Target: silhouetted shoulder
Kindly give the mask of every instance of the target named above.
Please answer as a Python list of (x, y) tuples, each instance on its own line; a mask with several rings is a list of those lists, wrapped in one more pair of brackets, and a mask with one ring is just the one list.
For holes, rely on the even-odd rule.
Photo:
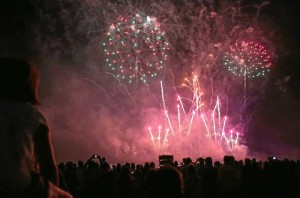
[(29, 104), (21, 102), (12, 102), (0, 101), (0, 114), (3, 119), (3, 115), (6, 119), (12, 120), (15, 122), (17, 122), (19, 126), (21, 125), (25, 128), (30, 127), (31, 129), (35, 129), (39, 127), (41, 125), (48, 127), (48, 122), (43, 113), (35, 107)]

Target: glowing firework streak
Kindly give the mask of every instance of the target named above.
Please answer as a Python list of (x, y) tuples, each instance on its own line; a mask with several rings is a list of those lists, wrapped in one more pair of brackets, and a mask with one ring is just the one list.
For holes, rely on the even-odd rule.
[(217, 97), (217, 104), (218, 114), (219, 128), (221, 128), (221, 113), (220, 108), (219, 97)]
[[(229, 137), (228, 138), (225, 131), (227, 119), (227, 116), (224, 117), (222, 122), (221, 110), (220, 105), (220, 100), (218, 96), (217, 97), (214, 107), (211, 114), (207, 114), (212, 116), (208, 116), (205, 112), (208, 110), (204, 110), (202, 107), (201, 101), (202, 93), (200, 89), (200, 85), (197, 76), (194, 76), (192, 82), (187, 79), (184, 80), (188, 82), (188, 84), (184, 84), (182, 85), (188, 88), (188, 89), (192, 91), (193, 95), (191, 100), (187, 99), (192, 103), (191, 111), (192, 109), (192, 112), (190, 116), (189, 114), (190, 120), (189, 125), (187, 131), (187, 135), (191, 134), (190, 133), (195, 114), (201, 113), (201, 119), (204, 126), (206, 130), (207, 135), (210, 139), (213, 135), (214, 137), (215, 142), (216, 141), (224, 139), (228, 146), (228, 148), (232, 150), (237, 143), (238, 145), (238, 133), (236, 138), (233, 138), (232, 130)], [(182, 106), (183, 108), (183, 103)]]
[(238, 144), (239, 133), (237, 133), (235, 141), (235, 144)]
[(158, 126), (158, 129), (157, 136), (154, 136), (152, 131), (150, 126), (149, 128), (148, 126), (148, 128), (150, 135), (152, 141), (155, 149), (158, 152), (163, 152), (168, 138), (169, 129), (166, 129), (164, 136), (163, 142), (160, 140), (162, 139), (161, 136), (161, 126)]
[(157, 150), (156, 145), (153, 134), (151, 130), (151, 127), (148, 127), (149, 132), (151, 137), (151, 139), (154, 145), (155, 149), (156, 151), (156, 148)]
[[(234, 139), (233, 134), (233, 130), (230, 130), (229, 133), (229, 138), (226, 134), (225, 130), (227, 118), (227, 116), (224, 117), (223, 122), (223, 126), (221, 127), (222, 118), (221, 117), (221, 113), (219, 105), (218, 98), (217, 100), (213, 110), (211, 118), (212, 122), (211, 124), (213, 129), (213, 133), (214, 139), (215, 141), (219, 140), (222, 142), (223, 138), (226, 143), (229, 149), (232, 150), (233, 150), (238, 143), (238, 132), (237, 135)], [(213, 136), (212, 135), (210, 132), (209, 128), (210, 128), (207, 124), (207, 122), (208, 118), (202, 114), (201, 116), (207, 132), (209, 137)], [(216, 122), (216, 117), (215, 119), (216, 111), (215, 113), (216, 109), (218, 112), (218, 120), (217, 118), (218, 124)]]
[(217, 137), (216, 129), (215, 120), (215, 115), (214, 117), (215, 112), (214, 114), (215, 108), (212, 114), (212, 118), (213, 124), (214, 136), (216, 140)]
[(173, 129), (172, 124), (170, 120), (170, 118), (167, 111), (165, 111), (165, 114), (169, 125), (172, 133), (173, 137), (175, 137), (175, 134)]
[(161, 89), (161, 93), (163, 106), (165, 113), (167, 111), (164, 97), (164, 91), (162, 81), (160, 81)]
[[(161, 139), (161, 131), (160, 126), (158, 132), (158, 136), (156, 144), (155, 144), (159, 151), (163, 151), (168, 137), (169, 130), (171, 130), (173, 137), (172, 141), (174, 141), (172, 145), (179, 146), (184, 143), (184, 139), (188, 140), (187, 137), (191, 136), (193, 129), (202, 128), (200, 127), (203, 126), (207, 136), (212, 140), (222, 142), (222, 140), (226, 142), (226, 144), (230, 150), (233, 150), (238, 143), (239, 137), (238, 132), (234, 138), (232, 129), (227, 134), (226, 131), (227, 116), (222, 117), (221, 110), (220, 102), (220, 98), (217, 96), (215, 103), (213, 107), (212, 111), (203, 108), (201, 102), (202, 93), (200, 89), (198, 78), (195, 76), (192, 82), (187, 79), (184, 80), (188, 83), (182, 85), (186, 87), (192, 92), (191, 99), (177, 95), (177, 101), (179, 101), (176, 107), (177, 117), (170, 117), (167, 109), (167, 105), (165, 100), (164, 89), (162, 81), (160, 83), (161, 91), (162, 107), (164, 110), (164, 115), (166, 119), (166, 123), (169, 127), (166, 133), (162, 144)], [(190, 109), (188, 113), (184, 107), (184, 103), (182, 99), (186, 99), (191, 105), (187, 105)], [(185, 115), (184, 120), (181, 115), (182, 111)], [(196, 128), (193, 124), (198, 124)], [(177, 123), (174, 126), (173, 122)], [(181, 134), (177, 136), (176, 133)]]
[[(158, 136), (159, 146), (160, 147), (161, 143), (161, 126), (159, 126)], [(160, 149), (160, 148), (159, 148), (159, 149)]]
[(162, 149), (163, 151), (168, 137), (169, 129), (167, 129), (165, 137), (163, 143)]
[(234, 131), (230, 130), (230, 137), (231, 147), (233, 147), (233, 140), (232, 142), (233, 138), (233, 132)]
[[(227, 118), (227, 116), (225, 116), (224, 121), (224, 123), (222, 128), (221, 137), (221, 141), (223, 137), (226, 138), (224, 129), (225, 129), (226, 122)], [(226, 139), (226, 141), (227, 141), (227, 140)]]
[(180, 96), (178, 96), (178, 99), (180, 103), (182, 109), (185, 116), (186, 117), (187, 116), (184, 108), (183, 103)]
[(200, 109), (201, 107), (201, 99), (202, 93), (200, 91), (200, 85), (198, 79), (198, 77), (196, 76), (194, 76), (193, 81), (193, 89), (194, 97), (193, 95), (195, 102), (196, 110)]
[[(221, 115), (219, 101), (219, 97), (217, 97), (217, 99), (212, 115), (213, 126), (215, 139), (221, 134), (219, 134), (219, 130), (221, 127)], [(215, 111), (217, 110), (218, 116), (218, 127), (219, 125), (218, 129), (219, 128), (217, 132), (216, 128), (215, 115)]]
[(208, 126), (206, 122), (206, 120), (203, 114), (201, 114), (202, 119), (205, 126), (207, 132), (207, 136), (211, 138), (211, 136)]
[(230, 148), (233, 149), (234, 149), (237, 144), (238, 144), (239, 134), (237, 131), (236, 136), (237, 137), (233, 138), (233, 130), (230, 130), (230, 138), (231, 139), (227, 140), (228, 144), (230, 143)]
[(193, 121), (195, 113), (195, 111), (193, 111), (191, 119), (188, 130), (187, 135), (191, 134), (190, 133), (191, 128)]
[(181, 106), (177, 105), (177, 113), (178, 117), (177, 115), (178, 119), (178, 123), (179, 133), (181, 133), (181, 124), (180, 119), (181, 121), (180, 114), (180, 107)]
[(163, 105), (164, 111), (168, 121), (168, 123), (172, 132), (172, 135), (175, 136), (175, 134), (170, 120), (167, 109), (166, 110), (166, 106), (164, 96), (164, 91), (162, 81), (160, 81), (161, 88), (161, 92)]

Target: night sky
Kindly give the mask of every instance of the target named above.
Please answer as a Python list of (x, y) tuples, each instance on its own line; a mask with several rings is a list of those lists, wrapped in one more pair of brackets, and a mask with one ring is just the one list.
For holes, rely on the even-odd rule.
[[(299, 124), (300, 116), (300, 105), (299, 101), (300, 97), (299, 85), (300, 81), (299, 76), (300, 72), (299, 67), (299, 56), (300, 52), (299, 43), (299, 21), (297, 20), (299, 17), (298, 6), (298, 1), (287, 1), (283, 3), (282, 1), (271, 1), (270, 7), (266, 8), (266, 16), (271, 18), (280, 36), (277, 38), (280, 45), (284, 46), (284, 50), (278, 51), (277, 58), (277, 63), (274, 70), (272, 71), (272, 75), (277, 78), (279, 77), (285, 85), (285, 88), (278, 90), (278, 85), (281, 85), (281, 82), (275, 80), (270, 82), (267, 89), (262, 103), (258, 111), (255, 115), (255, 122), (248, 137), (248, 145), (254, 150), (258, 151), (262, 150), (266, 151), (271, 155), (278, 152), (283, 156), (295, 155), (285, 151), (289, 150), (290, 152), (294, 151), (299, 158), (299, 142), (300, 128)], [(263, 133), (258, 133), (255, 131), (263, 131)]]
[[(157, 121), (159, 116), (154, 116), (159, 113), (160, 87), (154, 80), (151, 86), (124, 86), (111, 76), (106, 74), (102, 58), (98, 56), (99, 45), (103, 40), (103, 36), (96, 35), (105, 32), (107, 20), (101, 17), (102, 11), (89, 10), (92, 6), (97, 7), (97, 1), (79, 1), (57, 0), (50, 3), (46, 1), (2, 0), (0, 7), (0, 56), (16, 56), (29, 59), (36, 63), (41, 71), (41, 83), (40, 92), (42, 104), (40, 108), (48, 118), (52, 135), (57, 161), (78, 160), (84, 160), (94, 153), (106, 156), (110, 162), (136, 161), (141, 162), (151, 160), (158, 155), (151, 151), (152, 143), (144, 129), (150, 119)], [(262, 158), (269, 156), (276, 156), (280, 158), (300, 158), (300, 84), (299, 9), (298, 0), (271, 0), (268, 5), (264, 6), (256, 20), (260, 29), (259, 38), (267, 38), (269, 45), (272, 50), (272, 68), (266, 79), (258, 79), (247, 84), (249, 97), (247, 101), (246, 111), (243, 136), (240, 142), (244, 146), (237, 155), (243, 157), (247, 156)], [(173, 87), (179, 85), (185, 75), (191, 76), (192, 71), (203, 75), (203, 81), (206, 91), (210, 89), (207, 85), (208, 73), (201, 73), (202, 70), (191, 66), (187, 67), (182, 65), (193, 65), (191, 59), (202, 60), (200, 55), (196, 56), (190, 43), (180, 38), (185, 38), (172, 29), (168, 29), (176, 44), (172, 46), (173, 60), (168, 63), (175, 66), (173, 84), (169, 73), (161, 76), (166, 82), (166, 87), (171, 88), (166, 91), (166, 102), (172, 103)], [(236, 83), (233, 88), (228, 86), (229, 93), (220, 88), (220, 93), (231, 94), (232, 98), (227, 108), (228, 115), (233, 119), (240, 116), (233, 112), (240, 103), (237, 93), (244, 88)], [(200, 155), (213, 155), (209, 151), (221, 154), (226, 154), (223, 150), (206, 142), (201, 142)], [(211, 74), (217, 76), (214, 82), (224, 84), (223, 78), (224, 72), (214, 72), (210, 69)], [(190, 1), (173, 1), (179, 13)], [(168, 19), (169, 12), (158, 17), (171, 21), (175, 28), (179, 19), (175, 15), (172, 19)], [(242, 5), (261, 5), (262, 1), (252, 1), (248, 0)], [(250, 13), (254, 6), (244, 6), (243, 12)], [(189, 26), (189, 15), (181, 20)], [(235, 82), (235, 77), (228, 77), (226, 82)], [(139, 1), (139, 8), (143, 8), (143, 1)], [(212, 41), (220, 42), (217, 37)], [(192, 37), (187, 37), (189, 41), (193, 41)], [(185, 49), (185, 44), (191, 47)], [(130, 9), (125, 12), (130, 14)], [(108, 1), (112, 3), (119, 1)]]

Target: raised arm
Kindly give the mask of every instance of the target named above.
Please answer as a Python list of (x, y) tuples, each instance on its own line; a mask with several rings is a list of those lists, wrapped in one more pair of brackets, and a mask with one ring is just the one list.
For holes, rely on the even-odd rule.
[(43, 177), (47, 180), (51, 181), (53, 183), (58, 186), (58, 170), (56, 164), (52, 142), (48, 127), (44, 125), (41, 125), (36, 132), (34, 136), (35, 150), (36, 157), (39, 163), (40, 167), (40, 172)]

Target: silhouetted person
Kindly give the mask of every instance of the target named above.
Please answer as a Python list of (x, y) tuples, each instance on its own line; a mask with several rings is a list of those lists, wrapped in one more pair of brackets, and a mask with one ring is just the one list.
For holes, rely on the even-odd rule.
[(101, 192), (101, 172), (99, 168), (99, 164), (96, 162), (92, 160), (88, 160), (86, 164), (87, 169), (86, 170), (84, 173), (85, 189), (86, 193), (86, 197), (99, 197)]
[(195, 165), (191, 163), (190, 163), (187, 168), (187, 175), (185, 179), (184, 177), (184, 193), (186, 198), (198, 198), (202, 197), (203, 187), (203, 182), (201, 177), (197, 174)]
[(58, 185), (58, 171), (55, 160), (51, 138), (47, 121), (44, 116), (35, 106), (40, 104), (38, 96), (39, 73), (36, 67), (32, 64), (24, 60), (13, 58), (1, 58), (0, 61), (0, 149), (0, 190), (1, 197), (37, 197), (50, 197), (54, 194), (59, 194), (66, 198), (71, 196), (54, 185)]
[(114, 198), (115, 196), (115, 174), (113, 170), (109, 169), (105, 169), (103, 173), (102, 171), (102, 190), (100, 198), (101, 197), (110, 198)]
[(117, 198), (121, 198), (125, 197), (128, 198), (132, 198), (133, 196), (133, 179), (132, 179), (130, 171), (130, 166), (128, 169), (128, 166), (123, 166), (121, 170), (121, 172), (118, 178), (117, 179), (116, 188), (116, 192)]
[(84, 162), (81, 160), (80, 159), (77, 163), (77, 167), (75, 171), (77, 179), (78, 179), (78, 182), (76, 187), (76, 191), (77, 197), (84, 197), (85, 186), (84, 175), (85, 169)]
[(144, 191), (148, 191), (147, 190), (149, 187), (149, 177), (151, 177), (154, 175), (151, 173), (155, 172), (155, 169), (151, 168), (150, 169), (150, 165), (149, 162), (145, 162), (144, 167), (142, 173), (143, 178), (142, 179), (143, 183), (143, 187)]
[(70, 193), (74, 196), (75, 196), (76, 190), (76, 188), (78, 184), (78, 178), (75, 171), (75, 165), (72, 161), (68, 161), (66, 164), (66, 169), (64, 174), (64, 178), (68, 189)]
[(182, 171), (181, 171), (183, 178), (186, 178), (188, 174), (188, 168), (189, 164), (193, 163), (192, 162), (192, 159), (189, 157), (185, 158), (183, 158), (183, 166), (181, 167)]
[(65, 170), (65, 165), (62, 161), (62, 163), (60, 163), (57, 165), (58, 169), (59, 179), (59, 187), (64, 190), (68, 192), (69, 192), (69, 191), (66, 184), (64, 176)]
[(150, 169), (156, 169), (155, 164), (154, 162), (150, 162), (149, 167), (150, 165)]
[(208, 198), (215, 198), (219, 196), (219, 190), (217, 181), (218, 175), (218, 170), (217, 168), (213, 166), (212, 158), (211, 157), (207, 157), (206, 159), (205, 157), (205, 165), (202, 171), (203, 187), (203, 197)]
[(219, 169), (222, 165), (220, 161), (215, 161), (214, 163), (214, 167), (218, 169), (219, 171)]
[(110, 164), (107, 162), (105, 157), (104, 156), (100, 162), (101, 164), (101, 168), (106, 170), (110, 169)]
[(149, 177), (147, 193), (147, 198), (164, 198), (168, 197), (173, 198), (182, 198), (183, 196), (183, 182), (181, 173), (176, 169), (173, 167), (169, 166), (165, 166), (151, 173), (151, 177), (150, 175)]
[(135, 172), (132, 172), (133, 176), (134, 193), (134, 197), (137, 198), (142, 198), (144, 197), (143, 186), (143, 179), (142, 166), (140, 165), (136, 165)]
[(256, 165), (255, 166), (255, 162), (250, 162), (252, 161), (248, 158), (246, 158), (244, 164), (244, 165), (242, 168), (241, 175), (242, 185), (243, 195), (250, 198), (253, 197), (253, 198), (258, 196), (259, 192), (260, 176), (259, 171)]
[(221, 168), (220, 166), (218, 177), (218, 181), (220, 186), (220, 192), (221, 198), (236, 198), (241, 197), (240, 192), (240, 187), (241, 183), (240, 178), (240, 172), (234, 165), (234, 158), (231, 157), (233, 156), (224, 156), (224, 163)]
[(204, 158), (200, 157), (201, 158), (198, 158), (196, 163), (197, 165), (198, 171), (198, 175), (202, 177), (203, 170), (205, 167), (205, 162)]

